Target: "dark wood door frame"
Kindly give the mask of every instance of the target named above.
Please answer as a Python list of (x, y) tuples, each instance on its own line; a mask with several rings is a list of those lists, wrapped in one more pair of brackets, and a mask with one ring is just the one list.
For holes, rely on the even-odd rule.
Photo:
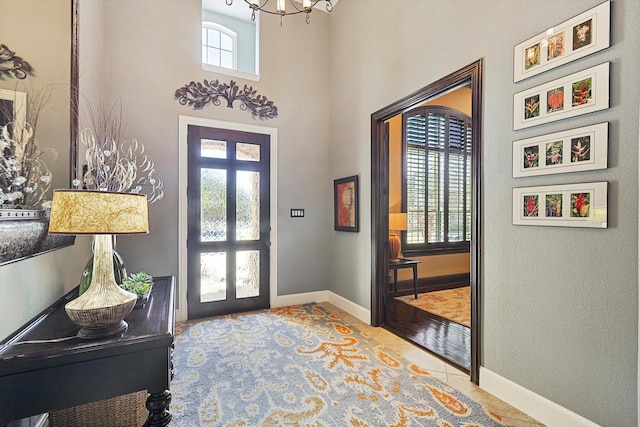
[(471, 325), (471, 365), (470, 374), (472, 383), (479, 384), (480, 350), (480, 325), (481, 235), (481, 187), (482, 89), (482, 58), (438, 80), (378, 111), (371, 115), (372, 191), (372, 301), (372, 324), (377, 327), (385, 324), (384, 296), (388, 278), (387, 250), (388, 242), (389, 186), (389, 157), (388, 132), (385, 121), (412, 108), (417, 105), (451, 90), (465, 83), (470, 83), (472, 91), (472, 193), (472, 239), (470, 245)]
[[(188, 255), (187, 268), (187, 311), (189, 320), (202, 317), (268, 308), (270, 303), (270, 180), (270, 136), (266, 134), (204, 126), (188, 125), (187, 139), (188, 151), (188, 177), (187, 198), (189, 207), (187, 218), (187, 251)], [(224, 239), (201, 240), (201, 170), (222, 170), (226, 175), (225, 186), (227, 190), (224, 196), (226, 231)], [(236, 232), (238, 190), (236, 188), (236, 172), (250, 172), (259, 174), (259, 237), (254, 239), (237, 239)], [(206, 302), (201, 301), (200, 253), (224, 252), (226, 256), (226, 295), (224, 299)], [(236, 254), (243, 251), (255, 251), (259, 253), (259, 291), (257, 295), (248, 297), (236, 297)], [(224, 158), (201, 156), (201, 143), (204, 139), (225, 141), (226, 154)], [(259, 147), (259, 156), (257, 161), (245, 161), (236, 156), (238, 145), (249, 144)]]

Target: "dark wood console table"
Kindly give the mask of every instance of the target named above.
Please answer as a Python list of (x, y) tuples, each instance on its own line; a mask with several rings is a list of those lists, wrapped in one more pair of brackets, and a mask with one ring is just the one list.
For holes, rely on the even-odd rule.
[[(171, 399), (169, 389), (171, 378), (171, 354), (174, 332), (174, 277), (154, 277), (154, 286), (145, 307), (135, 310), (125, 319), (130, 327), (121, 335), (95, 340), (84, 340), (77, 338), (55, 343), (13, 345), (8, 347), (0, 348), (0, 427), (13, 420), (109, 398), (146, 389), (150, 393), (146, 405), (150, 413), (145, 426), (167, 426), (172, 419), (167, 409)], [(78, 295), (77, 287), (51, 306), (7, 339), (2, 344), (36, 340), (46, 340), (74, 336), (79, 328), (66, 315), (64, 305)]]

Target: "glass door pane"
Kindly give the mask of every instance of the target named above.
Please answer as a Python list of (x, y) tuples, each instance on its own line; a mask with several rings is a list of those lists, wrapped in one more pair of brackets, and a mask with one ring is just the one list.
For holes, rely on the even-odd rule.
[(256, 240), (259, 238), (260, 226), (260, 200), (259, 196), (260, 190), (260, 173), (251, 171), (237, 171), (236, 186), (237, 202), (236, 209), (236, 238), (239, 240)]
[(260, 271), (259, 270), (259, 251), (254, 250), (252, 251), (240, 251), (236, 253), (236, 298), (246, 298), (258, 296), (260, 291), (259, 286)]
[(201, 242), (225, 241), (227, 238), (227, 217), (226, 213), (227, 203), (227, 185), (226, 170), (222, 169), (201, 169), (200, 178), (200, 200), (201, 222), (200, 226), (201, 232)]
[(200, 280), (201, 284), (200, 291), (200, 303), (226, 300), (226, 285), (227, 281), (226, 268), (226, 252), (211, 252), (209, 253), (202, 253), (200, 257)]

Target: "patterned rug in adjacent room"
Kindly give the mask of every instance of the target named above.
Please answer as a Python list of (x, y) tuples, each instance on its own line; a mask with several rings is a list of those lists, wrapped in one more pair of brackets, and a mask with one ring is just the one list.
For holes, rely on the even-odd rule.
[(418, 299), (414, 299), (414, 294), (398, 297), (396, 299), (434, 314), (465, 326), (470, 327), (470, 306), (471, 298), (469, 285), (465, 287), (447, 290), (430, 292), (418, 294)]
[(351, 427), (406, 426), (498, 426), (503, 425), (479, 404), (405, 359), (320, 306), (310, 304), (221, 317), (177, 325), (174, 355), (174, 377), (171, 387), (173, 398), (170, 409), (173, 414), (172, 427), (218, 426), (222, 427), (287, 426), (311, 427), (330, 426)]

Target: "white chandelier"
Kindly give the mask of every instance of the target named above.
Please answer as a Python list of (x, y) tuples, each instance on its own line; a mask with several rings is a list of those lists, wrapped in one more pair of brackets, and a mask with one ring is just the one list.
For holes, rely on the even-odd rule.
[[(307, 16), (305, 18), (307, 25), (310, 21), (310, 14), (313, 8), (317, 3), (324, 2), (327, 13), (333, 10), (332, 0), (301, 0), (302, 6), (297, 5), (293, 0), (274, 0), (276, 5), (274, 11), (273, 7), (268, 7), (270, 0), (244, 0), (252, 10), (252, 14), (251, 19), (255, 21), (256, 11), (260, 11), (266, 13), (274, 15), (279, 15), (281, 18), (281, 26), (282, 24), (282, 17), (286, 15), (291, 15), (303, 13)], [(287, 1), (292, 6), (289, 12), (286, 11), (286, 5)], [(230, 6), (233, 4), (233, 0), (226, 0), (227, 5)]]

